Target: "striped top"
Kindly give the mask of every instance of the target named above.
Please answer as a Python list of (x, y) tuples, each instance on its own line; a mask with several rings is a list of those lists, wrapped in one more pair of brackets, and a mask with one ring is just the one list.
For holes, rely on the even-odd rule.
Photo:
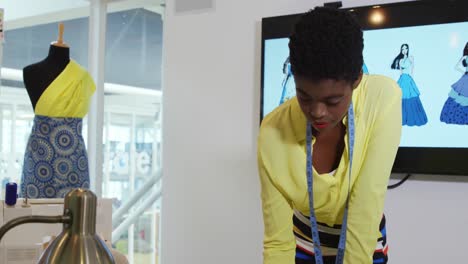
[[(310, 234), (311, 230), (309, 217), (294, 209), (293, 218), (293, 229), (296, 242), (296, 264), (301, 260), (307, 261), (309, 263), (314, 260), (314, 245)], [(317, 223), (321, 245), (322, 252), (325, 260), (330, 260), (333, 264), (337, 254), (340, 235), (342, 225), (335, 225), (331, 227), (322, 223)], [(388, 259), (387, 252), (388, 252), (388, 248), (386, 235), (385, 216), (383, 216), (379, 226), (379, 235), (375, 242), (375, 248), (373, 254), (373, 263), (387, 263)]]
[[(303, 214), (297, 210), (293, 210), (293, 229), (296, 241), (296, 245), (297, 249), (308, 255), (314, 255), (314, 246), (313, 241), (311, 237), (310, 217)], [(334, 227), (330, 227), (321, 223), (317, 223), (323, 256), (336, 256), (339, 240), (341, 229), (341, 225), (335, 225)], [(337, 170), (335, 170), (327, 174), (333, 177)], [(298, 253), (296, 252), (296, 258)]]

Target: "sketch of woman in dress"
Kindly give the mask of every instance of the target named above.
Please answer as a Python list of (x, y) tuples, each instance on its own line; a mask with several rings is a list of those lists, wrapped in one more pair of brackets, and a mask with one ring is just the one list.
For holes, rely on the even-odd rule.
[(449, 97), (445, 103), (441, 112), (440, 121), (449, 124), (468, 125), (468, 42), (467, 42), (463, 51), (462, 56), (455, 67), (456, 70), (463, 74), (461, 78), (455, 83), (450, 87), (452, 88), (449, 94)]
[(400, 70), (401, 74), (399, 78), (398, 83), (402, 91), (402, 105), (403, 125), (414, 126), (421, 126), (427, 124), (427, 116), (419, 97), (420, 92), (412, 76), (414, 68), (414, 57), (409, 55), (409, 45), (404, 43), (401, 47), (400, 52), (393, 61), (391, 68), (396, 70)]
[(283, 65), (283, 71), (284, 77), (282, 83), (282, 91), (281, 98), (279, 104), (280, 105), (286, 101), (290, 99), (295, 96), (295, 85), (292, 76), (291, 66), (289, 56), (288, 56), (285, 61)]
[(362, 67), (362, 70), (363, 74), (369, 74), (369, 71), (365, 63), (364, 63)]

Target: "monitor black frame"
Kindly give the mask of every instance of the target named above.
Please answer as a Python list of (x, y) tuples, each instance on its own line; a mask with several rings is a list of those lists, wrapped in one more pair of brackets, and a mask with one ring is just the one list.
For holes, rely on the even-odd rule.
[[(353, 13), (361, 25), (364, 30), (368, 30), (440, 24), (462, 22), (468, 22), (468, 0), (421, 0), (415, 1), (403, 2), (344, 8), (344, 9)], [(468, 148), (442, 148), (400, 147), (392, 170), (393, 173), (410, 173), (427, 174), (450, 175), (463, 175), (468, 176)], [(264, 116), (263, 109), (264, 87), (264, 63), (265, 41), (269, 39), (282, 38), (289, 37), (296, 22), (301, 14), (294, 14), (290, 15), (262, 18), (261, 76), (260, 122)], [(377, 25), (370, 23), (368, 18), (370, 14), (376, 7), (384, 12), (386, 18), (384, 23)], [(467, 30), (467, 40), (468, 38), (468, 28)]]

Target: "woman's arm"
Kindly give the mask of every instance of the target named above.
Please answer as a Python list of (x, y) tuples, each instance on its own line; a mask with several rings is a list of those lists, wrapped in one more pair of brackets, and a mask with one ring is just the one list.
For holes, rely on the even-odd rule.
[[(377, 245), (379, 225), (383, 215), (384, 200), (391, 171), (400, 141), (402, 122), (401, 99), (401, 91), (396, 83), (392, 81), (386, 81), (382, 83), (375, 84), (383, 86), (379, 95), (372, 99), (377, 105), (369, 115), (368, 133), (370, 133), (363, 156), (355, 152), (355, 159), (363, 159), (363, 164), (356, 175), (357, 178), (352, 187), (349, 204), (348, 228), (347, 233), (347, 242), (345, 256), (345, 264), (371, 264), (373, 253)], [(370, 90), (378, 87), (369, 87)]]
[(411, 75), (414, 76), (414, 57), (412, 56), (409, 57), (411, 64)]
[(455, 67), (455, 71), (456, 70), (462, 73), (462, 74), (466, 73), (466, 67), (463, 66), (463, 62), (468, 56), (463, 56), (458, 62)]
[(281, 161), (276, 161), (268, 159), (275, 150), (273, 146), (274, 139), (268, 137), (267, 133), (260, 133), (258, 143), (258, 164), (261, 186), (261, 195), (263, 212), (264, 228), (264, 257), (263, 264), (294, 264), (295, 258), (295, 240), (293, 232), (293, 227), (292, 218), (293, 212), (292, 207), (282, 193), (278, 189), (272, 180), (272, 176), (270, 171), (272, 163)]

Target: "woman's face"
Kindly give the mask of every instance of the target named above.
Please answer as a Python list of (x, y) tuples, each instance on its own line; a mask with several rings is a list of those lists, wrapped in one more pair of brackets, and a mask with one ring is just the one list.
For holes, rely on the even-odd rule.
[(297, 99), (302, 110), (308, 120), (316, 130), (322, 133), (331, 130), (339, 124), (347, 113), (352, 97), (352, 93), (353, 91), (361, 81), (362, 73), (354, 83), (342, 80), (338, 81), (333, 79), (326, 79), (318, 81), (312, 81), (306, 78), (299, 76), (295, 76), (296, 89)]
[(408, 53), (408, 47), (409, 46), (403, 45), (401, 49), (402, 54), (407, 55)]

